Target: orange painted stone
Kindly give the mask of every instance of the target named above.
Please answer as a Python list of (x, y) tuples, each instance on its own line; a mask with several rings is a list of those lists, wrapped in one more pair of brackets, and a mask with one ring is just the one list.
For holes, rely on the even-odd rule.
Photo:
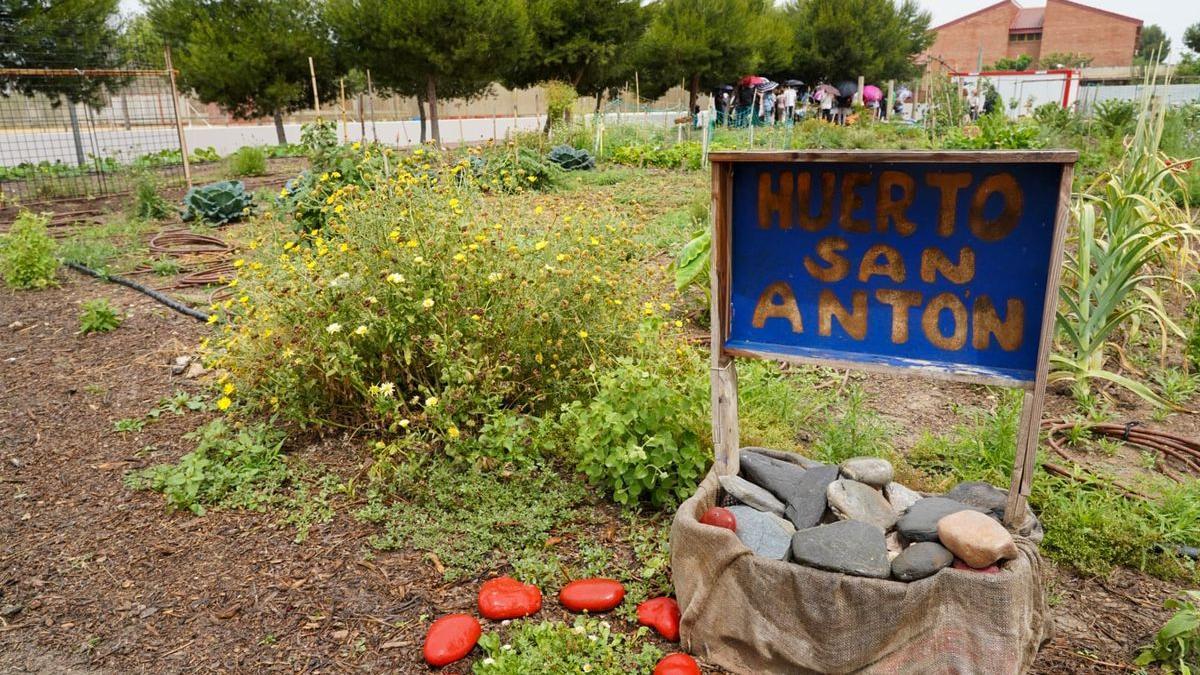
[(452, 614), (437, 619), (430, 627), (425, 640), (423, 651), (425, 660), (432, 666), (441, 667), (462, 659), (471, 652), (481, 635), (481, 627), (477, 619), (467, 614)]
[(675, 599), (668, 597), (661, 597), (648, 600), (640, 604), (637, 609), (637, 619), (639, 624), (651, 627), (660, 633), (665, 639), (675, 642), (679, 641), (679, 626), (681, 615), (680, 609)]
[(564, 586), (559, 595), (559, 602), (569, 610), (577, 613), (586, 611), (591, 613), (608, 611), (619, 605), (624, 598), (625, 590), (619, 582), (611, 579), (593, 578), (574, 581)]
[(660, 660), (655, 667), (653, 671), (653, 675), (701, 675), (701, 671), (698, 665), (690, 655), (683, 653), (672, 653)]
[(542, 605), (542, 593), (536, 586), (522, 583), (508, 576), (501, 576), (487, 581), (480, 588), (478, 599), (478, 608), (481, 615), (492, 620), (514, 619), (531, 615), (539, 611)]
[(700, 522), (707, 525), (724, 528), (736, 532), (737, 528), (736, 516), (729, 510), (722, 507), (710, 507), (701, 515)]

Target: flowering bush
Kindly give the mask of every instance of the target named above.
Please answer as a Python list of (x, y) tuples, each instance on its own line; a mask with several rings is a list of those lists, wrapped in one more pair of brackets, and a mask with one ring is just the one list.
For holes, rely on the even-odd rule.
[(595, 372), (632, 349), (638, 324), (666, 311), (640, 299), (641, 288), (630, 282), (650, 253), (631, 238), (634, 227), (601, 210), (526, 209), (530, 201), (490, 196), (485, 206), (466, 159), (456, 162), (419, 150), (402, 161), (391, 162), (392, 175), (364, 178), (365, 187), (336, 189), (319, 208), (327, 225), (298, 234), (284, 234), (264, 216), (248, 257), (237, 260), (231, 298), (216, 308), (226, 320), (211, 350), (212, 362), (221, 370), (226, 404), (270, 412), (299, 425), (340, 426), (383, 433), (426, 433), (453, 454), (504, 455), (512, 450), (512, 439), (530, 447), (545, 445), (537, 423), (521, 417), (557, 411), (562, 402), (587, 396)]

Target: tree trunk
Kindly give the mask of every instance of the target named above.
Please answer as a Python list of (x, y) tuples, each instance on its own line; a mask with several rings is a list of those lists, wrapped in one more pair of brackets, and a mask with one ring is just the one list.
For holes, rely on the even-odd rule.
[(427, 141), (427, 117), (425, 103), (425, 98), (423, 94), (417, 94), (417, 100), (420, 123), (420, 143), (423, 144)]
[(604, 91), (602, 90), (595, 93), (595, 109), (594, 114), (599, 115), (601, 111), (602, 99), (604, 95)]
[(277, 135), (278, 144), (282, 146), (287, 144), (286, 135), (283, 119), (282, 112), (278, 110), (274, 112), (273, 117), (275, 128)]
[(436, 146), (440, 147), (441, 143), (437, 105), (436, 78), (432, 75), (427, 75), (427, 95), (429, 107), (429, 114), (431, 138)]
[(700, 83), (700, 78), (699, 74), (693, 74), (691, 81), (691, 85), (689, 91), (689, 103), (688, 114), (694, 114), (698, 102)]

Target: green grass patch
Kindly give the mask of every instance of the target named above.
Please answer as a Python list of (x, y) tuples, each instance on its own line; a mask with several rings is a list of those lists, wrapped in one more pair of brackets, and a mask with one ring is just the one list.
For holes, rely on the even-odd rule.
[(648, 640), (649, 628), (641, 627), (629, 635), (614, 631), (607, 621), (579, 616), (572, 626), (560, 621), (545, 621), (523, 620), (515, 623), (502, 634), (494, 632), (483, 635), (479, 642), (485, 656), (475, 662), (473, 672), (478, 674), (521, 675), (528, 673), (590, 673), (594, 675), (622, 675), (635, 672), (649, 673), (664, 653)]

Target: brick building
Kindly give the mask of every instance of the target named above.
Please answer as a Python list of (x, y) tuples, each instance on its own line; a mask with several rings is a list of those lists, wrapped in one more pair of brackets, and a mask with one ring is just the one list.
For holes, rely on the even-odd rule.
[(1002, 58), (1017, 58), (1026, 53), (1036, 61), (1043, 55), (1074, 53), (1092, 57), (1092, 67), (1131, 67), (1138, 43), (1143, 21), (1069, 0), (1046, 0), (1045, 7), (1024, 7), (1011, 0), (1001, 1), (934, 28), (938, 36), (926, 54), (941, 59), (956, 71), (977, 71), (981, 59), (985, 67)]

